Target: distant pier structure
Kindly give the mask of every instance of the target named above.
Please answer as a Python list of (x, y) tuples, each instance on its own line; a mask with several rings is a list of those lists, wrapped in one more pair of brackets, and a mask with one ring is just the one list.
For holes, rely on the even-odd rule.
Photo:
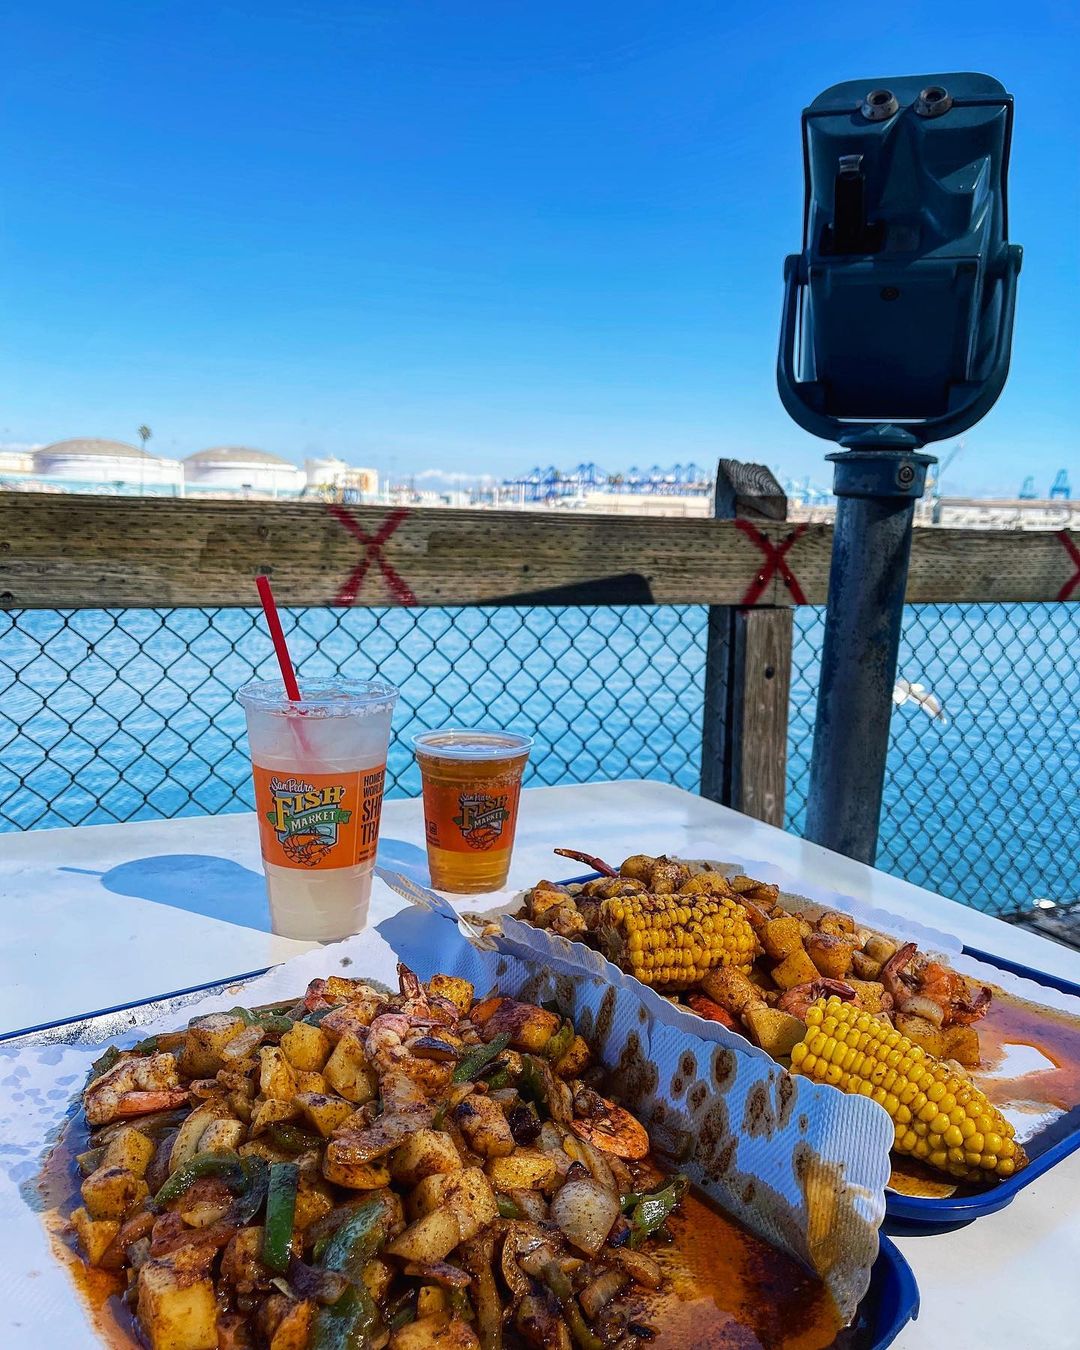
[(654, 465), (647, 469), (631, 468), (625, 471), (607, 472), (595, 463), (583, 463), (570, 470), (560, 470), (551, 465), (545, 468), (536, 467), (526, 474), (503, 481), (502, 488), (507, 495), (514, 496), (523, 503), (548, 504), (574, 499), (582, 499), (596, 493), (637, 496), (655, 495), (710, 497), (713, 489), (713, 473), (694, 463), (677, 464), (669, 468)]

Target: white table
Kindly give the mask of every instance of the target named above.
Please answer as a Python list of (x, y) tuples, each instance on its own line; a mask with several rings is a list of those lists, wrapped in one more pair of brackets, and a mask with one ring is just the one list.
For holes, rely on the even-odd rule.
[[(225, 978), (282, 960), (309, 946), (268, 933), (253, 814), (0, 835), (0, 893), (5, 921), (0, 966), (0, 1034)], [(515, 888), (579, 870), (551, 853), (554, 844), (579, 847), (616, 862), (632, 851), (681, 853), (707, 839), (714, 857), (730, 855), (770, 862), (810, 885), (823, 886), (955, 934), (965, 943), (1079, 981), (1080, 957), (1074, 952), (668, 785), (646, 781), (530, 790), (524, 797), (510, 883)], [(897, 1239), (921, 1286), (922, 1315), (896, 1342), (901, 1347), (1066, 1350), (1080, 1344), (1077, 1272), (1080, 1268), (1080, 1153), (1025, 1190), (1005, 1210), (952, 1233)], [(386, 803), (379, 861), (426, 881), (419, 802), (411, 800)], [(397, 898), (381, 888), (372, 908), (380, 917), (395, 909)]]

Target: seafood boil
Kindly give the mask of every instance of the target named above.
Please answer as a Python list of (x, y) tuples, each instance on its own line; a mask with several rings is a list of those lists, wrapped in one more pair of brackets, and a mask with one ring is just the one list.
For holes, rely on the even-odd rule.
[(964, 1181), (986, 1183), (1010, 1176), (1028, 1161), (1011, 1125), (974, 1082), (969, 1071), (981, 1064), (977, 1023), (990, 1006), (992, 995), (916, 949), (859, 926), (850, 915), (824, 911), (813, 920), (784, 910), (777, 887), (661, 856), (633, 855), (616, 869), (601, 859), (569, 849), (554, 850), (602, 873), (597, 879), (567, 886), (543, 880), (526, 893), (520, 918), (563, 937), (593, 946), (619, 967), (666, 996), (748, 1038), (793, 1071), (877, 1101), (894, 1121), (894, 1151)]

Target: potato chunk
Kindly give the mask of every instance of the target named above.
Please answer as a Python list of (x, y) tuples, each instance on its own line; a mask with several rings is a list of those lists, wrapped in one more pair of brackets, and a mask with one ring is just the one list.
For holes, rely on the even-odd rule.
[(851, 916), (837, 912), (826, 912), (819, 917), (816, 924), (818, 931), (825, 934), (840, 935), (855, 933), (855, 922)]
[(408, 1216), (413, 1219), (420, 1218), (440, 1207), (451, 1187), (452, 1173), (433, 1173), (418, 1183), (408, 1198)]
[(357, 1190), (373, 1190), (389, 1185), (391, 1179), (389, 1170), (384, 1160), (365, 1162), (354, 1162), (342, 1159), (332, 1144), (327, 1147), (324, 1157), (322, 1169), (324, 1177), (329, 1181), (338, 1185)]
[(773, 978), (778, 986), (785, 991), (802, 984), (813, 982), (819, 978), (819, 971), (805, 951), (801, 947), (788, 955), (772, 971)]
[(878, 1013), (882, 1010), (885, 992), (883, 985), (876, 981), (863, 980), (848, 976), (846, 982), (856, 992), (856, 1000), (860, 1008), (868, 1012)]
[(928, 1020), (918, 1016), (898, 1014), (895, 1019), (896, 1029), (935, 1058), (941, 1058), (944, 1047), (944, 1036), (941, 1029)]
[(301, 1171), (299, 1179), (295, 1207), (294, 1222), (297, 1230), (301, 1231), (328, 1213), (334, 1206), (334, 1199), (328, 1186), (316, 1176)]
[[(249, 1130), (250, 1138), (256, 1137), (273, 1124), (291, 1121), (299, 1115), (301, 1109), (295, 1100), (285, 1100), (273, 1098), (267, 1098), (259, 1103), (252, 1112)], [(201, 1144), (201, 1149), (205, 1152), (205, 1146)]]
[(942, 1058), (954, 1060), (966, 1068), (974, 1068), (980, 1065), (981, 1055), (978, 1031), (971, 1025), (957, 1025), (944, 1029)]
[(767, 955), (775, 960), (782, 960), (793, 951), (798, 950), (802, 944), (799, 920), (789, 916), (769, 920), (761, 933), (761, 941)]
[(498, 1217), (498, 1205), (490, 1182), (483, 1172), (475, 1168), (468, 1168), (450, 1175), (450, 1183), (446, 1198), (448, 1207), (457, 1215), (462, 1242), (469, 1241), (483, 1228)]
[(517, 1148), (511, 1156), (493, 1158), (487, 1163), (486, 1171), (493, 1187), (501, 1192), (517, 1189), (533, 1189), (540, 1190), (553, 1185), (558, 1177), (558, 1170), (554, 1159), (537, 1150), (526, 1148)]
[(373, 1071), (369, 1066), (361, 1045), (353, 1036), (346, 1034), (341, 1037), (324, 1067), (323, 1072), (327, 1082), (339, 1095), (358, 1105), (373, 1100), (377, 1093), (377, 1080)]
[(101, 1166), (82, 1182), (81, 1193), (86, 1208), (92, 1219), (122, 1219), (129, 1209), (148, 1195), (148, 1187), (145, 1181), (124, 1169)]
[(307, 1350), (315, 1304), (309, 1299), (293, 1303), (275, 1329), (270, 1342), (270, 1350)]
[(805, 950), (819, 973), (824, 977), (842, 980), (847, 976), (852, 964), (854, 945), (857, 940), (847, 935), (839, 935), (825, 931), (812, 934), (805, 940)]
[(306, 1118), (323, 1136), (327, 1137), (352, 1114), (355, 1109), (352, 1104), (341, 1097), (318, 1093), (301, 1092), (297, 1094), (294, 1099)]
[(485, 1096), (473, 1092), (453, 1110), (453, 1117), (472, 1149), (486, 1158), (506, 1156), (514, 1151), (514, 1140), (507, 1119), (498, 1103)]
[(510, 1035), (510, 1044), (520, 1051), (541, 1052), (562, 1024), (558, 1014), (536, 1006), (507, 998), (497, 998), (476, 1005), (471, 1016), (480, 1028), (483, 1039), (487, 1042), (504, 1033)]
[(564, 1078), (579, 1077), (590, 1062), (591, 1054), (588, 1044), (580, 1035), (575, 1034), (574, 1038), (565, 1053), (554, 1065), (554, 1070), (557, 1075)]
[(412, 1188), (430, 1174), (458, 1171), (462, 1165), (457, 1148), (449, 1135), (441, 1131), (425, 1128), (417, 1130), (390, 1154), (390, 1170), (392, 1178), (401, 1185)]
[(415, 1221), (387, 1246), (386, 1251), (403, 1259), (428, 1264), (445, 1259), (462, 1240), (457, 1216), (454, 1210), (448, 1207), (434, 1210)]
[(747, 1025), (758, 1045), (773, 1057), (779, 1059), (789, 1055), (793, 1047), (802, 1037), (806, 1029), (805, 1024), (800, 1019), (778, 1009), (767, 1008), (751, 1009), (744, 1015)]
[(147, 1260), (140, 1269), (137, 1282), (139, 1322), (153, 1350), (214, 1350), (217, 1346), (217, 1309), (213, 1284), (210, 1278), (198, 1278), (188, 1271), (176, 1268), (167, 1258)]
[(442, 1314), (422, 1317), (395, 1330), (389, 1342), (389, 1350), (479, 1350), (479, 1341), (476, 1333), (468, 1322)]
[(153, 1141), (133, 1127), (128, 1127), (118, 1132), (110, 1141), (101, 1160), (101, 1165), (110, 1168), (117, 1168), (128, 1171), (139, 1177), (144, 1176), (156, 1149)]
[(448, 1301), (445, 1291), (438, 1285), (430, 1284), (421, 1286), (417, 1295), (416, 1313), (418, 1319), (448, 1311)]
[(471, 982), (462, 978), (436, 974), (428, 982), (428, 991), (433, 995), (438, 995), (449, 1000), (464, 1014), (468, 1012), (472, 1004), (474, 996), (474, 988)]
[(242, 1019), (230, 1013), (218, 1012), (194, 1019), (185, 1035), (183, 1046), (178, 1059), (178, 1069), (188, 1077), (209, 1077), (223, 1067), (222, 1050), (246, 1028)]
[(121, 1225), (119, 1219), (92, 1219), (85, 1207), (81, 1207), (72, 1212), (71, 1219), (80, 1245), (87, 1261), (92, 1265), (98, 1265), (105, 1253), (118, 1235)]
[(218, 1152), (236, 1149), (244, 1137), (245, 1127), (238, 1119), (223, 1118), (211, 1122), (203, 1133), (199, 1143), (199, 1152)]
[(419, 1219), (438, 1213), (451, 1213), (456, 1215), (460, 1232), (460, 1241), (467, 1241), (498, 1216), (498, 1206), (490, 1180), (478, 1168), (466, 1168), (453, 1173), (434, 1174), (424, 1179), (414, 1190), (409, 1199), (409, 1214)]
[(294, 1074), (296, 1081), (298, 1093), (304, 1092), (325, 1093), (330, 1089), (323, 1072), (303, 1070), (294, 1068)]
[(262, 1096), (286, 1101), (291, 1100), (296, 1091), (296, 1082), (291, 1065), (279, 1047), (270, 1046), (259, 1048), (260, 1073), (259, 1078), (259, 1090)]
[(304, 1022), (298, 1022), (281, 1038), (280, 1046), (293, 1069), (312, 1072), (321, 1071), (330, 1055), (332, 1048), (330, 1037), (320, 1028)]

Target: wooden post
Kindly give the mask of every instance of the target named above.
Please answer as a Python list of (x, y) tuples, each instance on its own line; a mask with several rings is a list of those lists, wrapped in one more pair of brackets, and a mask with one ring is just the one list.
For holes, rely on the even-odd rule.
[[(792, 648), (792, 611), (790, 607), (740, 607), (712, 605), (708, 615), (701, 771), (701, 795), (774, 825), (783, 826)], [(787, 497), (770, 471), (762, 466), (721, 459), (718, 467), (714, 509), (716, 519), (744, 518), (758, 523), (784, 521), (787, 515)]]

